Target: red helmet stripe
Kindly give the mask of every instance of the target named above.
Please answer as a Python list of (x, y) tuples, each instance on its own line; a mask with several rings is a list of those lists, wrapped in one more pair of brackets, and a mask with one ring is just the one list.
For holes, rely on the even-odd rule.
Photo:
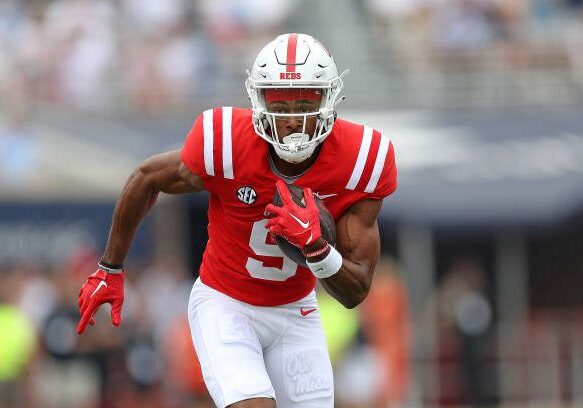
[(289, 72), (295, 72), (296, 56), (298, 33), (291, 33), (288, 38), (287, 48), (287, 52), (286, 71)]

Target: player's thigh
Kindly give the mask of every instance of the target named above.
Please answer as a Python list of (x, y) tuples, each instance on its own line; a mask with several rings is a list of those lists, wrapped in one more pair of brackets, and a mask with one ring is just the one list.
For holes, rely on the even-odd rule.
[(271, 347), (264, 351), (266, 366), (276, 393), (278, 408), (334, 408), (333, 379), (332, 368), (319, 315), (317, 311), (306, 316), (301, 316), (298, 309), (297, 316), (290, 317), (290, 324), (281, 339)]
[(261, 346), (252, 322), (249, 318), (244, 305), (229, 298), (205, 286), (200, 286), (198, 282), (193, 289), (189, 305), (189, 321), (194, 345), (200, 362), (205, 383), (217, 407), (225, 407), (237, 402), (257, 398), (274, 398), (275, 394), (264, 364)]

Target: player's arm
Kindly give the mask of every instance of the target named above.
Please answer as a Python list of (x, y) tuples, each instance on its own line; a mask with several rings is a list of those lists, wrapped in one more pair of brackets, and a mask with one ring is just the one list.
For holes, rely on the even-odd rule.
[(271, 204), (266, 205), (266, 213), (271, 216), (266, 225), (271, 234), (282, 237), (292, 244), (301, 249), (310, 270), (320, 280), (327, 291), (347, 308), (353, 308), (363, 301), (369, 291), (375, 266), (380, 254), (380, 240), (377, 219), (383, 200), (373, 199), (366, 199), (353, 204), (336, 223), (336, 247), (332, 247), (321, 235), (320, 212), (316, 204), (312, 190), (308, 188), (304, 189), (305, 206), (299, 206), (293, 200), (290, 192), (283, 181), (277, 180), (276, 187), (282, 202), (282, 207)]
[(160, 192), (171, 194), (179, 194), (195, 192), (204, 190), (202, 180), (185, 167), (181, 159), (179, 149), (149, 157), (137, 168), (133, 172), (128, 179), (118, 200), (114, 211), (111, 229), (103, 258), (106, 263), (114, 265), (121, 265), (127, 254), (135, 234), (140, 223), (155, 202)]
[(87, 325), (95, 324), (94, 315), (103, 303), (111, 303), (111, 319), (113, 324), (117, 326), (121, 324), (121, 313), (124, 297), (124, 275), (123, 262), (129, 250), (132, 241), (140, 223), (155, 202), (160, 192), (171, 194), (178, 194), (199, 191), (203, 190), (203, 184), (200, 178), (188, 170), (183, 164), (179, 151), (172, 151), (153, 156), (145, 160), (131, 175), (125, 185), (116, 205), (105, 253), (98, 265), (97, 271), (90, 276), (82, 286), (78, 298), (78, 304), (81, 317), (77, 329), (77, 333), (83, 333)]
[[(371, 285), (374, 270), (380, 255), (380, 239), (377, 218), (381, 208), (382, 200), (367, 199), (358, 202), (351, 206), (336, 223), (336, 248), (342, 256), (342, 263), (338, 272), (329, 277), (320, 279), (321, 283), (326, 290), (330, 294), (347, 308), (353, 308), (362, 302), (367, 295)], [(324, 256), (307, 259), (316, 263), (324, 258)]]

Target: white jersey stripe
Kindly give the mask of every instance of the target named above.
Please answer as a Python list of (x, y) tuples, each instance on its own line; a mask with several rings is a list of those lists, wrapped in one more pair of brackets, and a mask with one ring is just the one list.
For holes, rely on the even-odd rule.
[(224, 107), (222, 113), (222, 131), (223, 141), (222, 145), (223, 163), (223, 169), (224, 177), (228, 179), (233, 179), (234, 177), (233, 173), (232, 152), (232, 107)]
[(375, 162), (371, 176), (369, 181), (364, 191), (371, 194), (375, 190), (381, 175), (383, 169), (389, 146), (389, 138), (381, 134), (381, 139)]
[(346, 186), (346, 189), (353, 190), (355, 189), (359, 182), (366, 163), (369, 151), (371, 144), (373, 129), (365, 125), (363, 132), (363, 136), (361, 144), (356, 163), (349, 181)]
[(214, 139), (213, 120), (213, 109), (203, 111), (203, 120), (204, 142), (204, 158), (205, 168), (207, 175), (212, 176), (215, 174), (214, 170), (213, 139)]

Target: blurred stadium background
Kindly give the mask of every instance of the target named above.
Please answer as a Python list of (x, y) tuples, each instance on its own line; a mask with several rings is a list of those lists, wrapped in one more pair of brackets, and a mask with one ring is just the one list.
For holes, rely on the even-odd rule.
[(107, 309), (98, 316), (98, 325), (79, 338), (75, 333), (77, 290), (93, 269), (104, 244), (115, 199), (132, 168), (152, 153), (179, 148), (193, 120), (204, 109), (217, 105), (247, 105), (244, 87), (245, 71), (262, 45), (281, 32), (306, 32), (320, 39), (333, 54), (340, 69), (352, 69), (346, 81), (347, 102), (339, 107), (340, 116), (368, 123), (389, 135), (396, 148), (401, 188), (385, 203), (380, 222), (384, 252), (369, 299), (355, 311), (344, 310), (320, 292), (321, 305), (336, 373), (338, 407), (570, 407), (583, 405), (583, 78), (583, 1), (579, 0), (71, 0), (1, 0), (0, 5), (0, 408), (210, 407), (190, 342), (185, 314), (188, 294), (206, 240), (205, 195), (163, 198), (144, 223), (131, 251), (123, 327), (111, 328)]

